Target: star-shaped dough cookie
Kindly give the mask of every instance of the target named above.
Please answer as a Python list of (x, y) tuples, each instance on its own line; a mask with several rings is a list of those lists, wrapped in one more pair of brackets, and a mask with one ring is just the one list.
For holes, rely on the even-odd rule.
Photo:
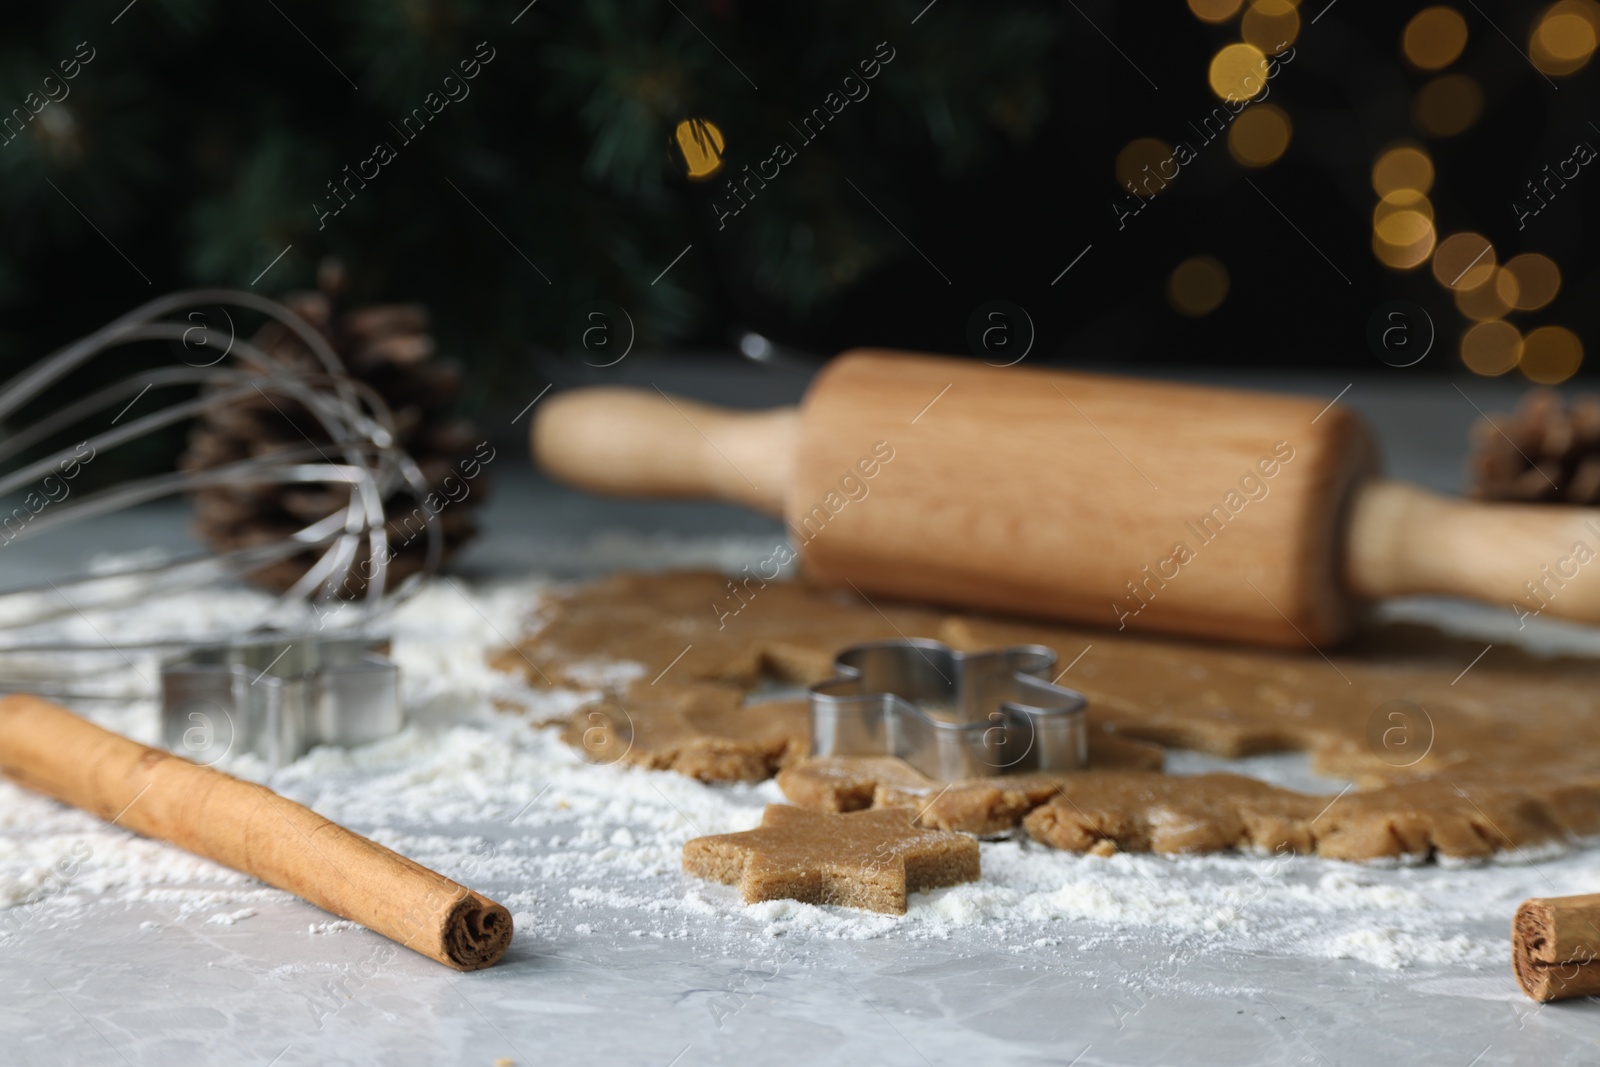
[(908, 893), (976, 880), (979, 875), (979, 842), (965, 834), (917, 828), (906, 810), (880, 809), (841, 814), (820, 813), (785, 804), (766, 807), (761, 827), (752, 831), (695, 838), (684, 845), (683, 868), (687, 874), (726, 884), (737, 884), (746, 903), (775, 899), (792, 899), (807, 903), (836, 905), (903, 915)]

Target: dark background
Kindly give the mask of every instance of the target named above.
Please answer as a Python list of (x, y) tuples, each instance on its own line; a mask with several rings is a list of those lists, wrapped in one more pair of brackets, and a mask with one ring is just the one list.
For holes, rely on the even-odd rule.
[[(1481, 118), (1456, 137), (1423, 137), (1411, 116), (1414, 95), (1434, 75), (1406, 63), (1400, 34), (1420, 6), (1304, 0), (1293, 62), (1272, 82), (1271, 98), (1294, 122), (1288, 153), (1267, 168), (1245, 168), (1217, 141), (1120, 232), (1112, 204), (1128, 199), (1113, 170), (1118, 151), (1137, 136), (1198, 143), (1188, 126), (1219, 103), (1206, 81), (1212, 55), (1241, 36), (1239, 18), (1207, 25), (1182, 4), (900, 2), (749, 3), (742, 0), (513, 0), (390, 0), (317, 5), (290, 0), (74, 0), (8, 9), (0, 49), (0, 108), (14, 108), (86, 40), (96, 55), (55, 102), (0, 151), (0, 370), (8, 373), (165, 290), (207, 283), (246, 288), (290, 244), (253, 291), (278, 293), (312, 285), (324, 255), (345, 261), (352, 300), (425, 302), (444, 347), (468, 365), (467, 409), (580, 362), (573, 321), (596, 299), (627, 309), (644, 350), (728, 349), (742, 326), (817, 354), (865, 344), (965, 353), (972, 313), (991, 299), (1023, 307), (1038, 333), (1031, 360), (1129, 367), (1377, 367), (1365, 330), (1376, 308), (1397, 298), (1427, 309), (1440, 339), (1416, 373), (1463, 372), (1455, 347), (1466, 322), (1427, 268), (1392, 271), (1373, 256), (1371, 165), (1387, 145), (1410, 139), (1434, 158), (1436, 230), (1484, 233), (1501, 257), (1537, 250), (1560, 264), (1563, 289), (1550, 307), (1516, 319), (1520, 328), (1552, 323), (1593, 336), (1597, 258), (1583, 232), (1593, 179), (1581, 175), (1519, 233), (1511, 201), (1581, 139), (1598, 145), (1593, 66), (1547, 80), (1524, 54), (1544, 6), (1483, 1), (1458, 8), (1471, 32), (1463, 55), (1446, 69), (1473, 77), (1485, 95)], [(727, 176), (768, 156), (774, 143), (883, 41), (896, 50), (862, 102), (852, 104), (721, 233), (710, 203)], [(1173, 267), (1196, 253), (1221, 259), (1232, 281), (1223, 304), (1200, 318), (1178, 315), (1166, 296)], [(451, 104), (409, 145), (390, 129), (483, 41), (495, 50), (464, 101)], [(726, 167), (708, 182), (688, 181), (672, 131), (686, 118), (712, 121), (726, 137)], [(320, 232), (312, 204), (383, 139), (399, 156)]]

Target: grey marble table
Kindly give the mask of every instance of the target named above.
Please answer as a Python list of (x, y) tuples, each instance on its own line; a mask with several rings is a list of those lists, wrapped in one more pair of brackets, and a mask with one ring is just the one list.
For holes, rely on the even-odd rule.
[[(682, 938), (630, 937), (641, 921), (625, 904), (597, 902), (577, 914), (567, 907), (558, 870), (531, 887), (487, 871), (480, 887), (492, 895), (521, 895), (528, 920), (503, 964), (487, 972), (459, 976), (416, 956), (382, 954), (385, 941), (360, 931), (318, 939), (304, 931), (328, 917), (295, 900), (264, 898), (247, 922), (176, 922), (177, 903), (109, 894), (55, 920), (47, 914), (0, 941), (0, 1063), (499, 1064), (869, 1063), (898, 1064), (1415, 1064), (1594, 1063), (1600, 1056), (1600, 1005), (1584, 1002), (1540, 1008), (1521, 998), (1505, 965), (1385, 970), (1357, 960), (1317, 959), (1174, 938), (1158, 928), (1106, 930), (1091, 922), (1061, 924), (1053, 943), (1001, 944), (981, 928), (940, 939), (786, 937), (779, 964), (748, 950), (760, 921), (716, 915), (684, 918)], [(495, 465), (496, 494), (486, 513), (486, 535), (462, 558), (458, 581), (481, 584), (530, 571), (569, 576), (638, 563), (639, 533), (681, 544), (698, 538), (778, 538), (778, 524), (722, 506), (601, 501), (543, 482), (514, 453)], [(1239, 381), (1329, 398), (1366, 412), (1378, 426), (1394, 473), (1442, 489), (1458, 488), (1460, 453), (1475, 407), (1504, 409), (1517, 395), (1514, 383), (1416, 378), (1397, 371), (1355, 379), (1261, 374)], [(158, 508), (3, 552), (0, 579), (69, 568), (95, 550), (184, 542), (181, 511)], [(636, 360), (624, 379), (751, 406), (794, 398), (804, 380), (752, 368)], [(1596, 862), (1585, 853), (1528, 867), (1527, 889), (1585, 876)], [(1459, 920), (1472, 937), (1501, 938), (1514, 901), (1500, 900)], [(1469, 630), (1495, 627), (1481, 612), (1421, 603), (1408, 611)], [(538, 853), (539, 841), (501, 824), (464, 827), (477, 838)], [(1592, 635), (1570, 628), (1537, 628), (1535, 643), (1593, 649)], [(382, 821), (392, 833), (441, 833), (374, 815), (350, 820), (358, 831)], [(1364, 872), (1376, 885), (1415, 885), (1415, 871)], [(1293, 875), (1313, 882), (1334, 865), (1308, 859)], [(603, 531), (633, 531), (608, 553)], [(497, 431), (513, 453), (521, 425)]]

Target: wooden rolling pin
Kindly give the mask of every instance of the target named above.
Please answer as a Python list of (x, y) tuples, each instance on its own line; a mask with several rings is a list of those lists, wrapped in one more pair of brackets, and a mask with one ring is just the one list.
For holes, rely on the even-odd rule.
[(864, 593), (1132, 629), (1153, 630), (1303, 649), (1337, 641), (1372, 599), (1411, 594), (1464, 595), (1519, 612), (1600, 621), (1600, 566), (1582, 567), (1600, 548), (1600, 513), (1578, 508), (1469, 503), (1377, 477), (1377, 449), (1365, 423), (1347, 408), (1320, 400), (1024, 367), (998, 369), (959, 359), (857, 350), (837, 357), (814, 379), (799, 408), (753, 413), (720, 410), (651, 390), (591, 388), (556, 395), (538, 407), (530, 438), (537, 462), (553, 477), (593, 491), (624, 495), (713, 498), (737, 502), (784, 519), (808, 576)]

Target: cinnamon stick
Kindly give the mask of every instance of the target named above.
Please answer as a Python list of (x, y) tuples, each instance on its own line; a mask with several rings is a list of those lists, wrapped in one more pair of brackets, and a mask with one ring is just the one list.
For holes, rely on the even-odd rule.
[(1562, 897), (1528, 899), (1519, 906), (1512, 924), (1512, 965), (1518, 982), (1529, 997), (1541, 1002), (1600, 994), (1600, 893)]
[(441, 963), (464, 971), (487, 967), (501, 959), (512, 938), (512, 920), (506, 908), (457, 883), (260, 786), (123, 738), (35, 696), (14, 695), (0, 698), (0, 773), (27, 787), (149, 837), (165, 841), (294, 894), (334, 914), (360, 924)]

